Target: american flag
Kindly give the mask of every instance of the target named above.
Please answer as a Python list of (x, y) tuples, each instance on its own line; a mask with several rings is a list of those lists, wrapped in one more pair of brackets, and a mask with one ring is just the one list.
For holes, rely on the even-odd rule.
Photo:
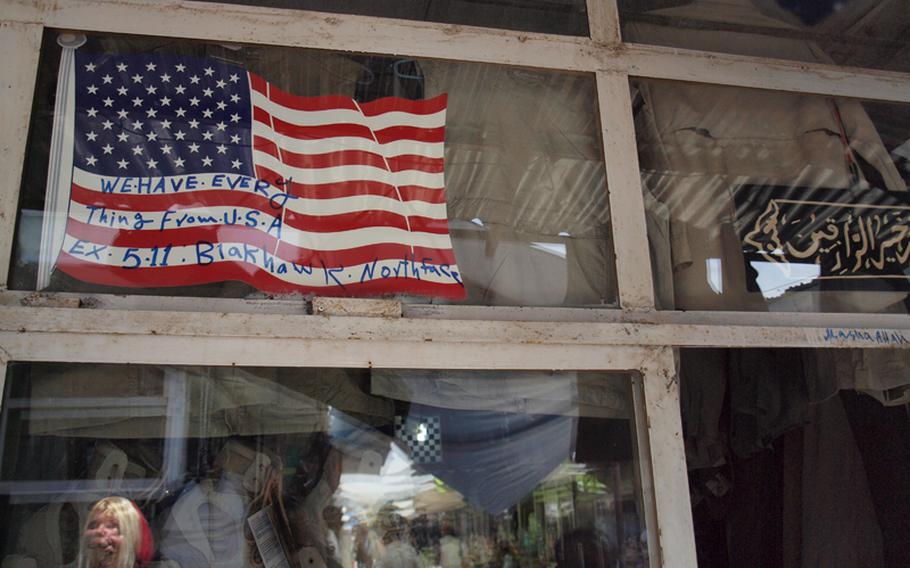
[(48, 194), (57, 194), (58, 228), (52, 215), (46, 215), (42, 250), (49, 250), (50, 264), (83, 282), (130, 287), (181, 286), (237, 279), (269, 293), (314, 293), (320, 295), (364, 295), (405, 293), (461, 299), (465, 294), (448, 232), (443, 165), (446, 95), (418, 101), (389, 97), (361, 104), (348, 96), (301, 97), (282, 91), (253, 73), (217, 60), (160, 54), (111, 55), (75, 52), (69, 71), (61, 67), (57, 109), (64, 122), (55, 125)]

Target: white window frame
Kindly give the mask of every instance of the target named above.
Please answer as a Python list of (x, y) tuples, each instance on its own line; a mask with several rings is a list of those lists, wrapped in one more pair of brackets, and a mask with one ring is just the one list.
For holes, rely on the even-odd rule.
[[(882, 330), (910, 336), (910, 319), (903, 315), (759, 313), (656, 311), (648, 249), (629, 87), (629, 77), (677, 80), (910, 103), (910, 74), (711, 53), (621, 42), (616, 0), (587, 0), (591, 37), (575, 37), (445, 24), (174, 0), (55, 0), (5, 0), (0, 10), (0, 91), (5, 95), (0, 110), (0, 316), (0, 386), (4, 380), (7, 361), (58, 361), (109, 363), (491, 369), (630, 370), (641, 373), (644, 399), (637, 417), (645, 467), (642, 483), (652, 492), (657, 531), (649, 541), (658, 549), (656, 566), (695, 566), (695, 550), (680, 421), (674, 347), (826, 347), (893, 348), (858, 336), (832, 337), (832, 329)], [(39, 294), (6, 290), (18, 199), (42, 35), (45, 28), (390, 54), (582, 72), (595, 75), (603, 135), (620, 309), (520, 308), (472, 306), (396, 305), (373, 311), (374, 303), (346, 301), (335, 312), (307, 315), (304, 302), (68, 294)]]

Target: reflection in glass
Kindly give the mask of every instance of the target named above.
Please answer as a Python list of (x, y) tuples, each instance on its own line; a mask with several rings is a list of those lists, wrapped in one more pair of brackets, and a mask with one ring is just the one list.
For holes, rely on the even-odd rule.
[(900, 153), (908, 132), (904, 119), (908, 112), (903, 106), (721, 86), (639, 80), (634, 83), (636, 134), (646, 203), (649, 238), (659, 305), (662, 309), (834, 312), (905, 312), (910, 283), (910, 194), (907, 190), (907, 161)]
[(910, 45), (907, 41), (906, 31), (910, 25), (910, 14), (901, 0), (820, 0), (808, 1), (786, 0), (619, 0), (623, 41), (751, 56), (774, 58), (858, 67), (906, 71)]
[(680, 380), (682, 416), (699, 568), (799, 567), (804, 566), (892, 568), (907, 566), (910, 558), (906, 532), (910, 516), (910, 420), (906, 407), (910, 400), (910, 352), (905, 349), (684, 349), (681, 353)]
[(127, 366), (110, 365), (11, 364), (3, 409), (2, 468), (0, 472), (0, 530), (4, 562), (35, 560), (40, 567), (73, 562), (92, 503), (114, 494), (134, 500), (149, 523), (156, 544), (155, 559), (176, 566), (248, 566), (287, 561), (292, 566), (648, 566), (648, 547), (632, 409), (632, 383), (628, 375), (596, 373), (483, 372)]
[[(177, 81), (177, 62), (197, 58), (218, 62), (211, 69), (245, 69), (270, 82), (271, 88), (302, 97), (340, 95), (357, 108), (393, 96), (409, 104), (446, 100), (444, 140), (436, 143), (433, 165), (406, 155), (404, 168), (435, 167), (432, 177), (445, 183), (444, 211), (424, 236), (440, 237), (431, 230), (449, 231), (467, 303), (491, 305), (600, 306), (617, 304), (605, 179), (593, 76), (539, 71), (487, 65), (263, 47), (217, 45), (156, 39), (92, 36), (75, 52), (84, 65), (140, 62), (146, 67), (170, 60), (175, 71), (134, 73), (105, 71), (96, 81), (86, 81), (91, 72), (80, 68), (75, 86), (88, 90), (79, 96), (100, 97), (96, 106), (76, 109), (85, 140), (78, 140), (84, 169), (120, 153), (125, 164), (132, 163), (137, 151), (151, 167), (191, 159), (197, 144), (216, 157), (232, 146), (229, 140), (220, 146), (200, 138), (204, 135), (227, 136), (219, 129), (231, 121), (200, 118), (199, 131), (189, 126), (176, 130), (179, 117), (161, 119), (170, 112), (220, 112), (215, 94), (230, 86), (229, 80), (212, 84), (180, 105), (192, 83)], [(139, 256), (130, 248), (155, 225), (143, 224), (144, 232), (91, 225), (89, 233), (115, 233), (105, 243), (122, 248), (125, 265), (153, 271), (148, 287), (130, 288), (112, 284), (92, 284), (55, 270), (46, 288), (38, 285), (38, 248), (48, 221), (44, 217), (51, 139), (58, 65), (61, 55), (55, 32), (45, 37), (25, 169), (10, 287), (14, 289), (80, 292), (237, 297), (264, 297), (267, 292), (227, 277), (205, 279), (214, 283), (189, 286), (186, 279), (155, 280), (154, 273), (164, 259), (166, 246)], [(333, 252), (341, 240), (324, 237), (333, 226), (379, 221), (369, 195), (346, 196), (368, 211), (355, 219), (335, 214), (341, 198), (321, 184), (310, 214), (301, 214), (283, 224), (317, 217), (322, 223), (301, 237), (315, 236)], [(174, 207), (198, 210), (207, 228), (240, 207), (234, 201), (217, 207), (190, 200), (194, 194), (185, 192)], [(301, 277), (339, 278), (338, 266), (350, 269), (369, 259), (341, 259), (299, 267)], [(92, 121), (108, 105), (118, 113), (142, 111), (138, 122)], [(74, 254), (85, 253), (92, 262), (103, 260), (105, 251), (72, 242)], [(412, 196), (419, 211), (442, 210), (426, 194)], [(251, 257), (225, 253), (245, 278)], [(398, 217), (400, 191), (389, 186), (395, 201), (381, 218)], [(168, 251), (169, 273), (179, 264), (178, 252)], [(192, 230), (182, 227), (190, 246), (200, 243)], [(203, 260), (220, 253), (204, 242)], [(139, 96), (132, 91), (139, 84), (156, 94)], [(384, 176), (387, 164), (378, 154), (374, 163)], [(102, 144), (95, 139), (120, 129), (116, 137)], [(325, 160), (317, 139), (311, 157)], [(261, 254), (256, 269), (271, 270)], [(369, 273), (384, 279), (383, 267)], [(215, 79), (197, 74), (201, 84)], [(63, 225), (71, 213), (62, 207)], [(119, 89), (134, 95), (128, 102)], [(120, 161), (108, 165), (119, 173)], [(283, 251), (268, 246), (270, 256)], [(432, 296), (417, 301), (445, 301)], [(297, 278), (294, 266), (285, 272)], [(102, 223), (97, 212), (91, 223)], [(392, 266), (384, 274), (394, 277)]]

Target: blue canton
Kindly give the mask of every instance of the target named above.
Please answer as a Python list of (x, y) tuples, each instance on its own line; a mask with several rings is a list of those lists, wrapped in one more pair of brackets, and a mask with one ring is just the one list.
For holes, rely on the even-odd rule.
[(74, 167), (104, 176), (165, 176), (206, 173), (232, 173), (254, 176), (251, 146), (251, 108), (248, 78), (245, 70), (213, 60), (160, 54), (116, 55), (76, 52)]

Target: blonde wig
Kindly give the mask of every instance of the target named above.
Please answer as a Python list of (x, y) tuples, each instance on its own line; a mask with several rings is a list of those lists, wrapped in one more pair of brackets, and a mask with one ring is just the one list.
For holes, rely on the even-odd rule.
[(112, 563), (112, 568), (134, 568), (137, 564), (137, 554), (142, 536), (140, 513), (132, 502), (126, 498), (113, 496), (105, 498), (95, 503), (90, 512), (81, 536), (78, 568), (95, 568), (100, 565), (101, 558), (97, 549), (88, 547), (85, 534), (90, 528), (93, 521), (97, 519), (109, 517), (117, 521), (122, 542)]

